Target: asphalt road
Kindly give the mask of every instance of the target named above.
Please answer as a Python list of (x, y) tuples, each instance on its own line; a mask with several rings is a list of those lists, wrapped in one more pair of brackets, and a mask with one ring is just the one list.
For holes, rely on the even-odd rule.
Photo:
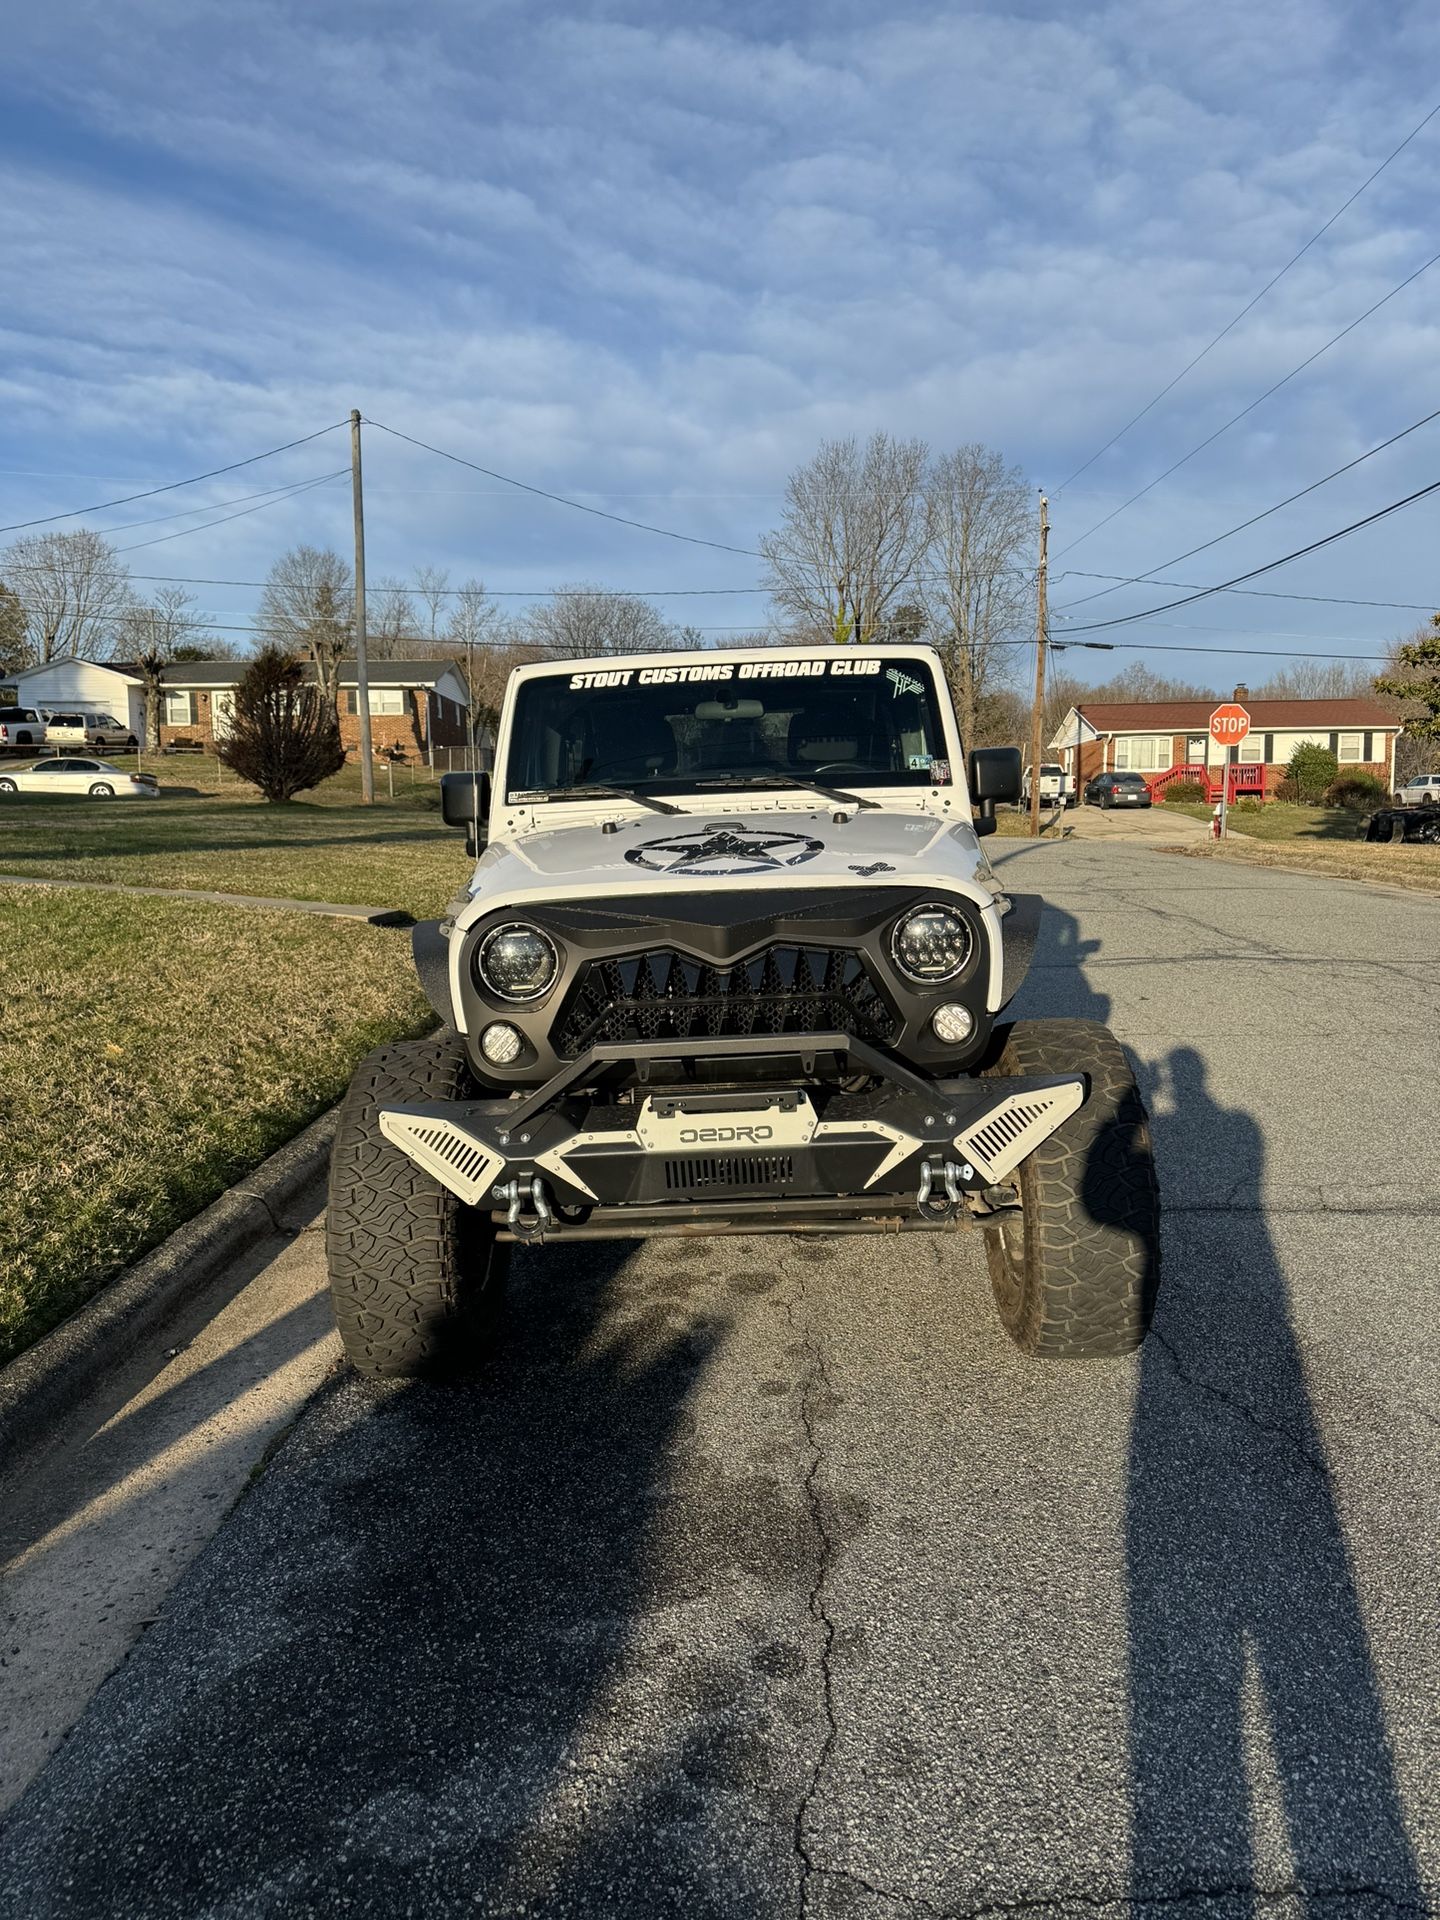
[(463, 1392), (335, 1385), (322, 1394), (0, 1833), (0, 1915), (18, 1916), (529, 1914), (884, 1917), (1024, 1913), (1387, 1914), (1436, 1911), (1440, 1876), (1440, 1603), (1437, 1599), (1440, 1157), (1405, 1117), (1435, 1111), (1440, 1068), (1440, 904), (1350, 885), (1075, 840), (995, 851), (1013, 885), (1040, 888), (1052, 903), (1022, 1011), (1108, 1018), (1137, 1057), (1152, 1106), (1167, 1226), (1160, 1317), (1141, 1357), (1077, 1366), (1028, 1364), (1008, 1347), (991, 1313), (979, 1250), (970, 1240), (761, 1240), (534, 1253), (516, 1262), (509, 1357)]

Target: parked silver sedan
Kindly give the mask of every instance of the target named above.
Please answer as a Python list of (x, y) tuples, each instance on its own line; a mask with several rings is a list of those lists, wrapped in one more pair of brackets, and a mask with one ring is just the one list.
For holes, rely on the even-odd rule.
[(96, 758), (58, 756), (18, 769), (0, 768), (0, 798), (20, 793), (58, 794), (102, 800), (159, 797), (157, 777), (147, 774), (132, 774)]

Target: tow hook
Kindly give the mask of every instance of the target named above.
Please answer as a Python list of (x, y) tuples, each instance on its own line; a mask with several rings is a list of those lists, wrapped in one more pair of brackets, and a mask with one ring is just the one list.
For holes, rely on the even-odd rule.
[(974, 1179), (974, 1168), (968, 1163), (958, 1163), (934, 1156), (922, 1163), (916, 1198), (917, 1211), (926, 1219), (941, 1220), (953, 1218), (965, 1202), (961, 1182)]
[[(495, 1197), (507, 1203), (507, 1230), (520, 1240), (542, 1239), (546, 1231), (554, 1227), (555, 1217), (543, 1179), (537, 1173), (525, 1184), (517, 1177), (495, 1191)], [(528, 1201), (533, 1217), (525, 1220), (522, 1213)]]

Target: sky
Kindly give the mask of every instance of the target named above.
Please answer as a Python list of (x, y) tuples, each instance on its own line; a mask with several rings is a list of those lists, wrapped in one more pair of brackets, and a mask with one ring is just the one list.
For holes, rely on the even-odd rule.
[[(876, 431), (996, 447), (1050, 496), (1054, 631), (1178, 597), (1133, 585), (1068, 614), (1066, 605), (1226, 531), (1440, 406), (1440, 263), (1137, 503), (1090, 529), (1430, 259), (1435, 250), (1439, 115), (1176, 389), (1069, 484), (1064, 484), (1231, 319), (1440, 100), (1440, 12), (1427, 0), (1018, 5), (590, 5), (166, 0), (52, 1), (7, 12), (0, 111), (0, 523), (56, 514), (222, 466), (361, 413), (506, 476), (724, 547), (750, 549), (780, 514), (786, 475), (828, 437)], [(714, 636), (764, 623), (757, 559), (624, 527), (523, 493), (366, 426), (365, 471), (369, 578), (435, 564), (511, 598), (579, 579), (656, 593), (668, 615)], [(73, 522), (107, 530), (136, 574), (251, 583), (293, 542), (349, 547), (348, 438), (340, 431), (193, 488)], [(1210, 684), (1260, 678), (1298, 652), (1373, 653), (1421, 613), (1229, 594), (1102, 634), (1118, 651), (1065, 653), (1065, 668), (1093, 681), (1134, 660)], [(1283, 512), (1162, 575), (1204, 586), (1295, 549), (1440, 477), (1440, 420)], [(1260, 582), (1267, 592), (1436, 605), (1440, 494)], [(254, 588), (203, 584), (193, 591), (217, 630), (251, 620)], [(313, 479), (311, 491), (259, 502), (250, 495)]]

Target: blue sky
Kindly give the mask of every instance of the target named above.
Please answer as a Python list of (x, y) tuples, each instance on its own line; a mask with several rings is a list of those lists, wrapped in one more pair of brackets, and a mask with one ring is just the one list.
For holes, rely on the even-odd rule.
[[(1233, 524), (1440, 405), (1440, 265), (1165, 484), (1086, 540), (1087, 529), (1434, 253), (1439, 117), (1245, 321), (1155, 411), (1063, 493), (1059, 485), (1234, 314), (1440, 97), (1440, 13), (1431, 4), (1333, 5), (1317, 0), (1004, 7), (789, 5), (254, 4), (53, 2), (9, 14), (0, 95), (0, 522), (24, 520), (236, 460), (361, 409), (369, 417), (608, 510), (746, 548), (777, 515), (786, 473), (827, 435), (888, 431), (995, 445), (1052, 493), (1057, 604), (1102, 585), (1072, 571), (1139, 572)], [(366, 444), (370, 576), (431, 562), (513, 592), (584, 578), (637, 589), (752, 586), (755, 562), (611, 526), (507, 490), (372, 432)], [(132, 523), (325, 473), (346, 457), (338, 434), (190, 493), (99, 516), (137, 572), (259, 579), (280, 546), (349, 542), (349, 494), (340, 483), (159, 545), (188, 522)], [(1363, 651), (1415, 622), (1405, 612), (1226, 597), (1115, 637), (1153, 645), (1253, 645), (1253, 661), (1155, 651), (1152, 662), (1219, 683), (1293, 647)], [(1186, 565), (1178, 577), (1208, 582), (1271, 558), (1440, 476), (1440, 421), (1321, 493)], [(1259, 585), (1283, 591), (1434, 603), (1438, 504), (1427, 503)], [(706, 629), (759, 620), (759, 594), (663, 603)], [(196, 595), (219, 624), (249, 618), (253, 592), (205, 586)], [(1067, 655), (1095, 677), (1138, 655)], [(1153, 604), (1132, 587), (1096, 611)]]

